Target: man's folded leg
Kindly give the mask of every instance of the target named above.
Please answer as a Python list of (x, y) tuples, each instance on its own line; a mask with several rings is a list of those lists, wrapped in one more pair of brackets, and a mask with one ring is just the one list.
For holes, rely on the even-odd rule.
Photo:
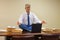
[(22, 24), (18, 26), (20, 27), (20, 28), (28, 31), (31, 32), (32, 28), (32, 26), (28, 26), (24, 24)]

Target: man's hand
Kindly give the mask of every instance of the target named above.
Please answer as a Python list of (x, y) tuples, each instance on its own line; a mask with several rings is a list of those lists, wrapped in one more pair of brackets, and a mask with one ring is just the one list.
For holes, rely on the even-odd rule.
[(17, 25), (20, 25), (19, 21), (17, 21)]
[(43, 19), (42, 24), (46, 24), (46, 20), (45, 22)]

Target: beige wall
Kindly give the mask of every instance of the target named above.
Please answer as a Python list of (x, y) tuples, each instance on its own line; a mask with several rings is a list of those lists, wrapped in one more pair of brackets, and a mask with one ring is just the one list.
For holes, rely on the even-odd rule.
[(43, 25), (43, 27), (46, 27), (53, 28), (51, 27), (60, 28), (60, 11), (59, 7), (60, 3), (59, 5), (60, 1), (60, 0), (0, 0), (0, 28), (4, 28), (10, 25), (11, 26), (16, 26), (16, 23), (21, 13), (25, 11), (24, 9), (24, 5), (27, 3), (31, 4), (32, 8), (31, 6), (31, 11), (35, 13), (36, 13), (36, 14), (39, 18), (41, 20), (46, 20), (47, 24)]

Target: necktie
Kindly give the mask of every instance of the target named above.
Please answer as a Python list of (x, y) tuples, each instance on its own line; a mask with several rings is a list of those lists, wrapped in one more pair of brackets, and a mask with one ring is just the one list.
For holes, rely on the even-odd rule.
[(29, 13), (28, 16), (28, 28), (30, 26), (30, 22)]

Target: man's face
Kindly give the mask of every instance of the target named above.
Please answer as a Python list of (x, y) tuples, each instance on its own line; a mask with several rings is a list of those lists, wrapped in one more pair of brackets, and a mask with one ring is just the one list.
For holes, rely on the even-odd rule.
[(26, 12), (30, 12), (30, 6), (25, 6), (25, 8)]

